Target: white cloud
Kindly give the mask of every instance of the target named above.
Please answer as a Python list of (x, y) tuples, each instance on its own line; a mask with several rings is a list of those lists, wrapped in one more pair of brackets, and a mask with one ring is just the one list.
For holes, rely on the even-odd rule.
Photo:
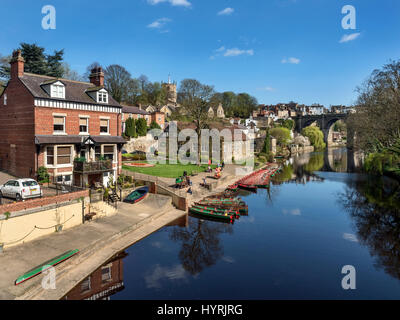
[(267, 86), (268, 87), (264, 87), (257, 89), (261, 91), (266, 91), (271, 92), (275, 91), (275, 89), (271, 87)]
[(300, 63), (300, 59), (293, 57), (291, 57), (287, 59), (286, 58), (281, 61), (281, 62), (285, 64), (286, 63), (294, 64), (298, 64)]
[(231, 15), (234, 11), (234, 9), (229, 7), (227, 8), (226, 8), (223, 10), (219, 12), (218, 11), (218, 15)]
[(162, 267), (157, 264), (154, 268), (152, 272), (148, 272), (144, 277), (146, 284), (147, 288), (161, 288), (162, 286), (161, 282), (164, 280), (174, 281), (181, 280), (186, 281), (188, 274), (181, 265), (177, 265), (170, 267)]
[(356, 236), (357, 235), (346, 233), (343, 234), (343, 239), (353, 242), (358, 242), (358, 240)]
[(221, 47), (220, 48), (215, 51), (217, 52), (221, 52), (225, 51), (225, 47), (223, 46)]
[(156, 5), (160, 3), (168, 2), (169, 3), (173, 6), (179, 6), (190, 7), (191, 5), (192, 4), (188, 1), (186, 0), (147, 0), (148, 3), (152, 5)]
[(148, 28), (157, 29), (162, 29), (168, 22), (172, 21), (171, 19), (167, 18), (162, 18), (158, 19), (147, 26)]
[(352, 33), (354, 34), (344, 35), (343, 36), (339, 42), (339, 43), (343, 43), (355, 40), (356, 39), (360, 36), (360, 33)]
[(294, 209), (290, 210), (284, 209), (282, 211), (284, 215), (290, 214), (291, 215), (296, 216), (300, 216), (301, 214), (301, 210), (299, 209)]
[(233, 48), (231, 49), (227, 49), (224, 54), (225, 57), (231, 57), (243, 55), (248, 55), (252, 56), (254, 55), (254, 51), (253, 49), (247, 50), (242, 50), (237, 48)]

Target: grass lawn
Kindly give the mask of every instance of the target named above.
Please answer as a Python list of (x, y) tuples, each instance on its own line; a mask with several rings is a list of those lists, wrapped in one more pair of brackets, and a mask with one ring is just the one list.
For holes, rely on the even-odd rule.
[[(149, 168), (131, 167), (123, 165), (123, 169), (144, 174), (161, 177), (170, 178), (176, 178), (183, 175), (183, 172), (186, 171), (190, 176), (193, 172), (197, 173), (201, 172), (205, 172), (209, 165), (203, 165), (199, 166), (191, 164), (186, 165), (180, 164), (157, 164), (153, 167)], [(217, 167), (212, 165), (211, 167), (214, 169)], [(144, 164), (144, 161), (140, 162)]]

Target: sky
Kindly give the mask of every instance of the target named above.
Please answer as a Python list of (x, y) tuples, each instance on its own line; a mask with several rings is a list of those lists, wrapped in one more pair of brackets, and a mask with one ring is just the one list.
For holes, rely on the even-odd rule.
[[(76, 71), (83, 75), (87, 66), (96, 61), (102, 65), (121, 64), (135, 77), (145, 74), (152, 81), (167, 81), (170, 73), (172, 79), (178, 82), (186, 78), (194, 78), (205, 84), (214, 85), (216, 91), (246, 92), (256, 97), (260, 103), (267, 104), (294, 101), (306, 104), (319, 103), (326, 106), (342, 104), (347, 105), (355, 103), (357, 96), (356, 88), (366, 80), (373, 70), (400, 58), (400, 1), (396, 0), (177, 0), (117, 0), (111, 1), (95, 0), (20, 0), (17, 5), (15, 0), (0, 0), (0, 54), (9, 55), (21, 42), (34, 43), (46, 48), (47, 54), (60, 49), (65, 49), (64, 60)], [(56, 10), (56, 28), (48, 30), (42, 29), (42, 8), (46, 5), (52, 5)], [(344, 5), (352, 5), (355, 10), (355, 29), (343, 29), (342, 22), (348, 12), (342, 13)]]

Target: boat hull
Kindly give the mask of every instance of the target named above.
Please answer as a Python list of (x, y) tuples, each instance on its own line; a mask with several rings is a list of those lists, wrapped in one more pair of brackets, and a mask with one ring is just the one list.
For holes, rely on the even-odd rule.
[(148, 195), (149, 191), (149, 187), (145, 186), (147, 187), (142, 187), (134, 191), (125, 198), (123, 202), (133, 204), (137, 203), (141, 201)]

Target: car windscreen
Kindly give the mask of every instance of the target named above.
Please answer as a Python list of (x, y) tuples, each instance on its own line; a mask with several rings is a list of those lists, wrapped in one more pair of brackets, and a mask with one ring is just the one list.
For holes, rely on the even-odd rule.
[(24, 181), (26, 182), (22, 182), (23, 186), (23, 187), (27, 187), (36, 186), (38, 185), (36, 181)]

